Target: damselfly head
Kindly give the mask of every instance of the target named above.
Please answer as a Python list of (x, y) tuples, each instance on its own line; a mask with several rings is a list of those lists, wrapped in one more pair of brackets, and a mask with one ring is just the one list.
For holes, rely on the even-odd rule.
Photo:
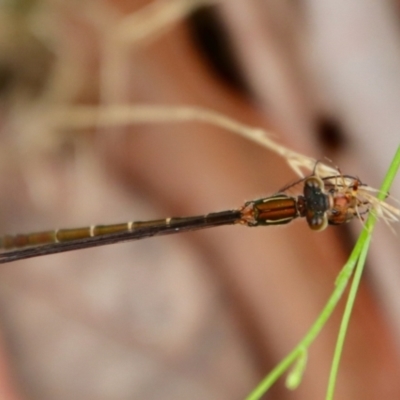
[[(379, 191), (363, 183), (356, 177), (342, 174), (341, 170), (337, 167), (332, 167), (317, 160), (312, 167), (313, 174), (318, 176), (323, 180), (326, 192), (330, 198), (330, 208), (327, 212), (329, 224), (336, 225), (348, 222), (356, 217), (362, 222), (367, 214), (373, 213), (380, 219), (381, 219), (392, 229), (391, 223), (399, 221), (400, 213), (399, 208), (387, 202), (389, 199), (397, 203), (397, 200), (387, 195), (384, 201), (377, 198), (376, 195)], [(312, 160), (308, 162), (312, 165)], [(309, 164), (307, 168), (311, 169)]]
[(330, 206), (329, 197), (325, 192), (325, 186), (323, 180), (315, 175), (313, 175), (305, 179), (303, 192), (305, 205), (304, 215), (310, 228), (316, 231), (322, 231), (327, 227), (328, 223), (327, 212)]

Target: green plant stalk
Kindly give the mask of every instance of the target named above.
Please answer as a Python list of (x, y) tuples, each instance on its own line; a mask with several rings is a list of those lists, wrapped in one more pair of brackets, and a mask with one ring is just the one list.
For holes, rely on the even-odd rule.
[[(346, 287), (349, 278), (345, 279), (345, 275), (338, 282), (333, 292), (324, 308), (308, 332), (300, 342), (261, 382), (249, 395), (245, 400), (258, 400), (276, 381), (297, 359), (311, 344), (315, 339), (333, 312), (341, 297)], [(349, 259), (344, 268), (347, 270), (353, 270), (358, 257), (360, 253), (361, 247), (356, 245)]]
[[(333, 312), (342, 296), (366, 243), (369, 243), (372, 229), (375, 223), (376, 217), (371, 214), (368, 219), (364, 228), (348, 260), (339, 274), (336, 280), (335, 288), (327, 303), (308, 332), (300, 342), (260, 383), (246, 398), (246, 400), (258, 400), (285, 372), (304, 352), (311, 344), (315, 339)], [(381, 191), (378, 198), (383, 199), (388, 192), (392, 182), (400, 165), (400, 147), (399, 147), (383, 183)], [(365, 256), (368, 247), (365, 247)]]
[[(371, 214), (368, 219), (359, 241), (363, 245), (357, 264), (356, 269), (349, 293), (340, 327), (331, 368), (328, 385), (326, 400), (333, 400), (340, 360), (349, 323), (351, 314), (360, 282), (365, 263), (366, 258), (372, 236), (372, 231), (376, 221), (376, 215)], [(389, 193), (390, 188), (400, 166), (400, 148), (399, 146), (387, 173), (377, 199), (384, 200), (386, 193)]]

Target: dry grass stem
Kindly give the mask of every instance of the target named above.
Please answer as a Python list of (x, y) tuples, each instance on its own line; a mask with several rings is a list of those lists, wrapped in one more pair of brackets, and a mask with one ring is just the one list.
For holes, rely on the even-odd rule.
[[(56, 130), (78, 130), (92, 128), (99, 129), (134, 124), (152, 123), (201, 122), (216, 126), (255, 142), (284, 158), (292, 169), (300, 176), (304, 176), (303, 170), (308, 171), (313, 171), (322, 178), (330, 176), (340, 176), (341, 172), (336, 168), (319, 161), (317, 165), (315, 159), (296, 152), (270, 139), (271, 134), (263, 129), (246, 125), (222, 114), (205, 108), (184, 106), (180, 107), (144, 105), (126, 105), (124, 106), (107, 106), (93, 107), (83, 106), (57, 109), (50, 113), (51, 123)], [(385, 202), (380, 201), (373, 195), (377, 190), (366, 185), (358, 186), (356, 195), (360, 204), (368, 204), (375, 213), (387, 223), (398, 221), (400, 214), (399, 209)], [(345, 190), (350, 190), (355, 181), (350, 177), (341, 177)]]

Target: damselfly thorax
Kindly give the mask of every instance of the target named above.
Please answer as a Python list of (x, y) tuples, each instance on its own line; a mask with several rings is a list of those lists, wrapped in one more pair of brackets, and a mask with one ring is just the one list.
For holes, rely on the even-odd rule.
[[(341, 175), (323, 178), (312, 175), (282, 189), (280, 193), (269, 197), (253, 201), (247, 202), (242, 209), (242, 218), (245, 224), (249, 226), (286, 224), (299, 217), (305, 217), (309, 227), (313, 230), (320, 231), (326, 228), (328, 224), (333, 225), (337, 225), (348, 222), (355, 216), (360, 216), (368, 212), (368, 205), (361, 201), (357, 197), (357, 189), (361, 183), (358, 178), (346, 176), (347, 179), (352, 179), (353, 181), (351, 185), (335, 182), (336, 179), (344, 179)], [(303, 182), (303, 194), (296, 198), (282, 193), (300, 182)]]

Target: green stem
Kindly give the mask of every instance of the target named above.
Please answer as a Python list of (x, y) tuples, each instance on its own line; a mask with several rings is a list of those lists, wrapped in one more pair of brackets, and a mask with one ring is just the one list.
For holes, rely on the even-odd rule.
[[(340, 299), (347, 285), (348, 279), (342, 279), (346, 276), (343, 276), (338, 282), (332, 294), (327, 303), (315, 322), (302, 340), (261, 382), (249, 395), (245, 400), (256, 400), (261, 398), (261, 397), (291, 365), (314, 340), (317, 336), (331, 315)], [(360, 246), (356, 246), (344, 268), (346, 270), (353, 270), (356, 261), (359, 255), (361, 248)]]
[[(327, 392), (326, 400), (333, 400), (335, 386), (337, 378), (340, 360), (349, 323), (356, 296), (365, 264), (366, 257), (372, 236), (372, 231), (376, 222), (376, 216), (372, 213), (368, 219), (362, 235), (364, 239), (357, 241), (362, 243), (362, 249), (358, 260), (356, 269), (348, 298), (344, 312), (340, 327), (331, 368)], [(391, 164), (385, 178), (378, 196), (379, 200), (383, 200), (385, 196), (389, 191), (400, 165), (400, 147), (399, 147)]]
[[(302, 340), (260, 383), (248, 396), (245, 400), (258, 400), (299, 357), (301, 357), (317, 336), (333, 312), (342, 296), (353, 273), (356, 264), (360, 265), (364, 264), (371, 236), (372, 229), (376, 220), (376, 216), (371, 213), (361, 234), (347, 262), (338, 276), (335, 288), (327, 303), (315, 322)], [(386, 176), (378, 198), (382, 200), (389, 191), (392, 182), (400, 165), (400, 146)], [(328, 390), (333, 395), (333, 391), (335, 383), (340, 356), (340, 351), (337, 356), (335, 351), (334, 365), (332, 368), (330, 384)], [(345, 329), (341, 334), (344, 340)], [(361, 276), (362, 268), (357, 275)], [(352, 289), (356, 292), (356, 288)]]

